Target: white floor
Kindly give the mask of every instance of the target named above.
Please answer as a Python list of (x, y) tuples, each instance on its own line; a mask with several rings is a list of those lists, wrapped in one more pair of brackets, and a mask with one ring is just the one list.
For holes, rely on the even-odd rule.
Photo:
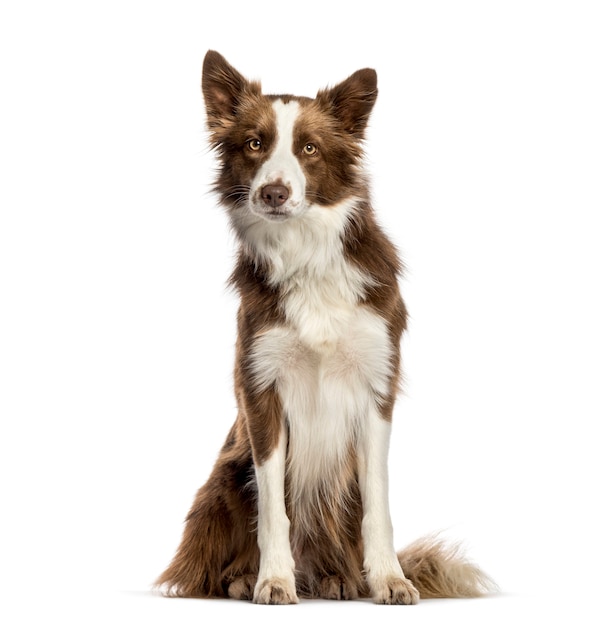
[(305, 601), (293, 606), (262, 606), (226, 600), (191, 600), (159, 598), (147, 592), (122, 592), (78, 597), (32, 598), (17, 605), (5, 606), (10, 625), (44, 623), (48, 620), (59, 620), (65, 625), (87, 624), (91, 626), (109, 624), (118, 626), (134, 624), (149, 626), (175, 624), (182, 626), (212, 623), (229, 624), (240, 623), (270, 625), (290, 624), (295, 625), (343, 623), (392, 625), (463, 624), (467, 626), (492, 626), (513, 624), (524, 625), (561, 623), (597, 626), (602, 623), (603, 613), (599, 605), (581, 596), (567, 599), (562, 592), (541, 597), (506, 594), (477, 600), (426, 600), (412, 607), (393, 607), (377, 606), (365, 601), (347, 602)]

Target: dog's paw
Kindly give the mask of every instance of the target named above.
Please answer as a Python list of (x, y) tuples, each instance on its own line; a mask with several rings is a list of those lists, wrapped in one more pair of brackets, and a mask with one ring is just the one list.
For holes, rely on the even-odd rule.
[(257, 582), (253, 598), (253, 602), (257, 604), (271, 604), (276, 605), (295, 604), (299, 601), (297, 596), (294, 583), (282, 578), (272, 578)]
[(233, 599), (242, 600), (253, 600), (254, 588), (257, 582), (257, 576), (253, 575), (242, 575), (232, 580), (228, 587), (228, 596)]
[(417, 604), (419, 600), (419, 593), (414, 586), (407, 578), (387, 578), (374, 586), (373, 593), (373, 601), (378, 604), (405, 605)]
[(358, 592), (356, 586), (337, 576), (330, 576), (322, 579), (320, 585), (319, 594), (322, 599), (343, 600), (356, 599), (358, 596)]

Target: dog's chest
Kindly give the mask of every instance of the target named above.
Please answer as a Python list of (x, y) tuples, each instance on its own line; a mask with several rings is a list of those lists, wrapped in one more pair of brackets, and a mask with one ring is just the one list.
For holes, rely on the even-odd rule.
[(290, 279), (283, 287), (281, 305), (288, 324), (301, 343), (318, 353), (331, 353), (336, 350), (339, 343), (349, 335), (356, 314), (359, 309), (359, 300), (364, 288), (362, 278), (342, 262), (339, 268), (326, 272), (318, 279), (314, 275), (302, 274)]
[(275, 386), (280, 398), (289, 433), (288, 471), (292, 493), (302, 497), (317, 490), (336, 489), (341, 471), (350, 451), (361, 437), (368, 412), (378, 410), (379, 400), (388, 394), (391, 375), (392, 347), (386, 322), (368, 307), (359, 302), (357, 276), (339, 273), (323, 277), (322, 281), (300, 276), (290, 281), (283, 293), (283, 304), (286, 322), (262, 333), (255, 341), (253, 351), (253, 365), (256, 383), (261, 388)]
[(335, 211), (329, 212), (311, 210), (307, 220), (298, 227), (283, 229), (277, 241), (265, 246), (271, 269), (270, 280), (280, 292), (279, 305), (291, 329), (296, 333), (303, 344), (317, 351), (332, 351), (340, 339), (349, 333), (349, 328), (369, 286), (373, 284), (370, 277), (346, 259), (340, 234), (343, 229), (344, 218)]
[(251, 357), (254, 380), (259, 390), (275, 388), (279, 396), (289, 434), (288, 469), (291, 490), (300, 494), (327, 488), (337, 489), (338, 477), (350, 451), (362, 436), (368, 412), (377, 410), (381, 399), (389, 394), (394, 350), (385, 320), (364, 302), (367, 288), (375, 286), (373, 279), (345, 257), (343, 243), (346, 221), (354, 206), (349, 203), (330, 209), (311, 208), (303, 219), (286, 224), (276, 234), (261, 225), (247, 233), (254, 248), (270, 267), (269, 282), (278, 290), (281, 319), (273, 328), (264, 329), (254, 338)]

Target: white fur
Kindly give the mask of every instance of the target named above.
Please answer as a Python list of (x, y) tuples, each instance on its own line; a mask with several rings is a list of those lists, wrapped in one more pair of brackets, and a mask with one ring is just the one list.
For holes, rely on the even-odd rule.
[(284, 310), (288, 320), (296, 329), (305, 343), (317, 347), (336, 340), (345, 331), (351, 315), (358, 301), (364, 296), (366, 288), (371, 284), (371, 279), (344, 259), (341, 237), (350, 216), (356, 208), (355, 202), (351, 200), (329, 208), (312, 205), (300, 218), (293, 218), (283, 223), (263, 225), (249, 231), (248, 239), (258, 256), (265, 258), (269, 262), (271, 283), (280, 287), (284, 295)]
[(269, 458), (261, 465), (256, 467), (256, 473), (258, 492), (258, 543), (260, 550), (260, 564), (257, 583), (254, 593), (254, 602), (269, 603), (272, 587), (277, 585), (283, 589), (292, 602), (296, 601), (295, 582), (293, 569), (294, 565), (289, 538), (289, 521), (285, 510), (284, 493), (285, 460), (287, 443), (285, 433), (281, 432), (278, 445)]
[(394, 579), (405, 578), (395, 551), (393, 541), (393, 532), (389, 507), (388, 480), (388, 470), (387, 463), (391, 424), (380, 417), (372, 406), (366, 415), (364, 432), (364, 436), (358, 448), (359, 458), (359, 481), (364, 510), (362, 525), (362, 533), (364, 545), (364, 565), (370, 587), (374, 590), (385, 588)]
[(291, 101), (285, 104), (280, 99), (275, 101), (272, 105), (276, 115), (277, 142), (268, 159), (262, 164), (251, 183), (250, 208), (253, 213), (261, 217), (266, 217), (266, 206), (261, 197), (261, 190), (265, 185), (279, 183), (288, 187), (290, 194), (288, 199), (282, 208), (290, 216), (299, 215), (305, 208), (305, 178), (300, 165), (292, 150), (294, 125), (299, 113), (299, 102)]
[(314, 501), (318, 494), (338, 488), (337, 476), (351, 444), (356, 448), (370, 434), (367, 419), (378, 411), (378, 400), (388, 393), (391, 370), (391, 346), (385, 322), (379, 317), (364, 307), (357, 307), (350, 315), (346, 332), (332, 341), (328, 350), (318, 350), (304, 342), (300, 333), (292, 328), (277, 327), (265, 333), (255, 341), (253, 355), (253, 365), (256, 383), (262, 390), (276, 383), (289, 429), (288, 468), (293, 501)]

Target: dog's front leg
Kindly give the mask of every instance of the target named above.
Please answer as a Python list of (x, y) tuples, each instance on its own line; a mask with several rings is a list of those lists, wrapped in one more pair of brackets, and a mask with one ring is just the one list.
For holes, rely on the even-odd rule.
[(280, 400), (274, 386), (267, 387), (258, 384), (256, 379), (247, 388), (244, 393), (244, 401), (248, 430), (252, 446), (257, 486), (258, 524), (258, 544), (260, 552), (260, 562), (257, 583), (255, 587), (253, 601), (260, 604), (289, 604), (298, 602), (295, 585), (294, 570), (294, 560), (292, 556), (289, 533), (290, 523), (286, 513), (285, 498), (285, 473), (287, 437)]
[(374, 602), (384, 604), (416, 604), (420, 595), (410, 581), (405, 578), (393, 545), (393, 531), (389, 508), (387, 460), (391, 427), (391, 423), (380, 415), (378, 410), (375, 406), (369, 413), (364, 432), (359, 448), (359, 478), (363, 507), (362, 534), (364, 545), (364, 566)]
[(267, 459), (256, 466), (256, 472), (258, 492), (258, 543), (260, 550), (260, 568), (254, 594), (254, 602), (262, 604), (289, 604), (298, 602), (295, 586), (294, 571), (294, 562), (291, 551), (289, 532), (290, 523), (286, 513), (285, 505), (284, 486), (286, 447), (286, 432), (281, 428), (278, 444)]

